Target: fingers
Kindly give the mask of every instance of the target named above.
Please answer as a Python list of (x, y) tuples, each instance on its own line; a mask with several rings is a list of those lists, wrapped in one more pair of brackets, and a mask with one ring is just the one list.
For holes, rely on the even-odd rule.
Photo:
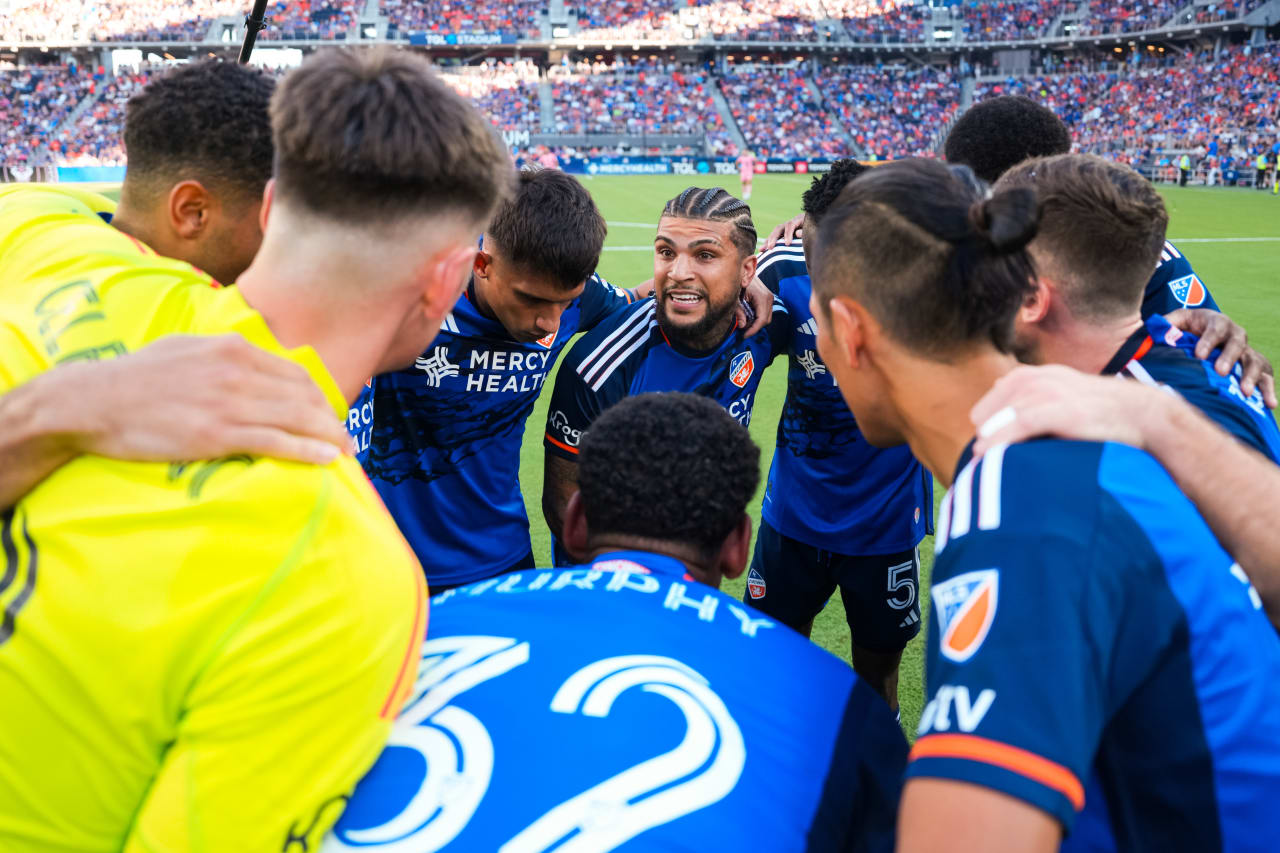
[(332, 443), (298, 435), (267, 426), (254, 425), (232, 428), (223, 435), (224, 448), (207, 456), (222, 456), (234, 453), (243, 453), (310, 464), (323, 465), (333, 462), (342, 451)]
[(1261, 376), (1258, 384), (1258, 388), (1262, 393), (1264, 401), (1267, 407), (1274, 410), (1280, 405), (1280, 400), (1277, 399), (1277, 394), (1274, 376), (1269, 371)]
[(791, 235), (786, 234), (787, 222), (774, 228), (767, 236), (763, 248), (765, 252), (771, 251), (785, 238), (785, 242), (789, 245), (791, 239)]
[(1270, 408), (1275, 408), (1275, 394), (1273, 368), (1269, 361), (1260, 352), (1248, 347), (1240, 359), (1241, 370), (1240, 389), (1242, 394), (1247, 397), (1252, 396), (1255, 391), (1262, 391), (1264, 400)]
[(791, 245), (794, 239), (800, 236), (801, 230), (802, 220), (793, 220), (785, 226), (785, 242), (787, 246)]

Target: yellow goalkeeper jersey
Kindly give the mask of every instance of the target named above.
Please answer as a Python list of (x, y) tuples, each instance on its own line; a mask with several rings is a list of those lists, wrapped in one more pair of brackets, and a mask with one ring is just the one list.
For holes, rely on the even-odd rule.
[[(52, 474), (0, 521), (0, 851), (314, 851), (361, 775), (372, 765), (414, 680), (426, 621), (426, 593), (421, 570), (357, 463), (348, 456), (320, 468), (247, 456), (175, 464), (130, 463), (85, 455)], [(116, 357), (170, 333), (235, 333), (306, 368), (342, 417), (348, 406), (316, 353), (308, 348), (286, 351), (234, 288), (219, 289), (189, 265), (156, 256), (97, 217), (101, 201), (47, 190), (0, 193), (0, 393), (68, 360)]]

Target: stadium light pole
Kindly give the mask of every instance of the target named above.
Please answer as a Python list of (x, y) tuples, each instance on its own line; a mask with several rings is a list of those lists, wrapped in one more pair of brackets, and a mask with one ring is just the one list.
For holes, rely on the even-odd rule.
[(255, 0), (251, 11), (245, 18), (246, 31), (238, 59), (239, 64), (247, 64), (254, 48), (258, 33), (265, 28), (265, 13), (267, 0)]

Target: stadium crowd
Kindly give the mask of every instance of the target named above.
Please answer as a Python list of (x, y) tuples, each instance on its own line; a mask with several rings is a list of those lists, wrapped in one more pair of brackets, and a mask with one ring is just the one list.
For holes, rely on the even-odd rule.
[(103, 70), (73, 65), (69, 66), (34, 66), (0, 69), (0, 165), (13, 166), (44, 164), (52, 151), (57, 152), (56, 131), (83, 99), (93, 94), (103, 82)]
[(960, 88), (953, 72), (932, 67), (833, 64), (820, 67), (816, 80), (829, 104), (835, 105), (842, 122), (868, 156), (883, 159), (929, 155), (936, 150), (937, 136), (959, 107)]
[(420, 32), (435, 33), (507, 33), (535, 39), (541, 34), (538, 19), (548, 9), (546, 0), (419, 0), (382, 0), (380, 11), (389, 18), (389, 35)]
[(538, 132), (542, 129), (540, 100), (538, 90), (539, 70), (532, 61), (506, 61), (488, 60), (482, 65), (448, 69), (442, 77), (455, 90), (472, 101), (501, 130)]
[(802, 70), (793, 66), (753, 65), (732, 65), (717, 81), (729, 105), (730, 110), (749, 147), (759, 157), (793, 158), (846, 156), (850, 151), (846, 138), (835, 118), (827, 111), (809, 88)]

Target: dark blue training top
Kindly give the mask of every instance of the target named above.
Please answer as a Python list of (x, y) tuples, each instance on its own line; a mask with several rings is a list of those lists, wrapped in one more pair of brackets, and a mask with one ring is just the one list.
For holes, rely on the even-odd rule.
[(413, 367), (375, 377), (371, 388), (353, 405), (348, 421), (365, 453), (361, 463), (426, 571), (429, 584), (452, 585), (489, 577), (513, 566), (531, 551), (529, 525), (519, 481), (520, 452), (525, 423), (559, 354), (577, 332), (592, 328), (633, 301), (631, 295), (592, 275), (582, 294), (563, 312), (557, 333), (534, 343), (514, 342), (501, 324), (479, 313), (472, 285), (445, 320), (440, 333)]
[(1280, 641), (1246, 575), (1220, 547), (1205, 522), (1155, 459), (1138, 450), (1115, 444), (1044, 440), (993, 449), (976, 463), (965, 459), (939, 513), (927, 655), (927, 704), (907, 776), (957, 779), (1015, 796), (1055, 817), (1069, 834), (1063, 849), (1182, 851), (1193, 853), (1274, 849), (1280, 825)]
[(1144, 318), (1159, 314), (1163, 315), (1182, 308), (1207, 308), (1217, 311), (1219, 308), (1206, 287), (1192, 268), (1189, 262), (1172, 243), (1166, 241), (1158, 267), (1145, 290), (1142, 312)]
[(485, 851), (603, 850), (642, 851), (890, 851), (907, 744), (886, 704), (846, 664), (741, 602), (690, 579), (679, 561), (645, 552), (615, 552), (573, 569), (524, 571), (445, 592), (431, 600), (431, 624), (415, 695), (401, 714), (387, 749), (358, 788), (328, 843), (335, 849)]
[(811, 283), (801, 246), (779, 246), (760, 257), (756, 275), (781, 298), (791, 316), (793, 331), (790, 348), (787, 394), (777, 432), (777, 442), (762, 508), (763, 519), (781, 534), (817, 548), (852, 556), (887, 554), (910, 550), (932, 529), (933, 479), (905, 446), (881, 450), (868, 444), (827, 368), (817, 354), (816, 323), (810, 309)]

